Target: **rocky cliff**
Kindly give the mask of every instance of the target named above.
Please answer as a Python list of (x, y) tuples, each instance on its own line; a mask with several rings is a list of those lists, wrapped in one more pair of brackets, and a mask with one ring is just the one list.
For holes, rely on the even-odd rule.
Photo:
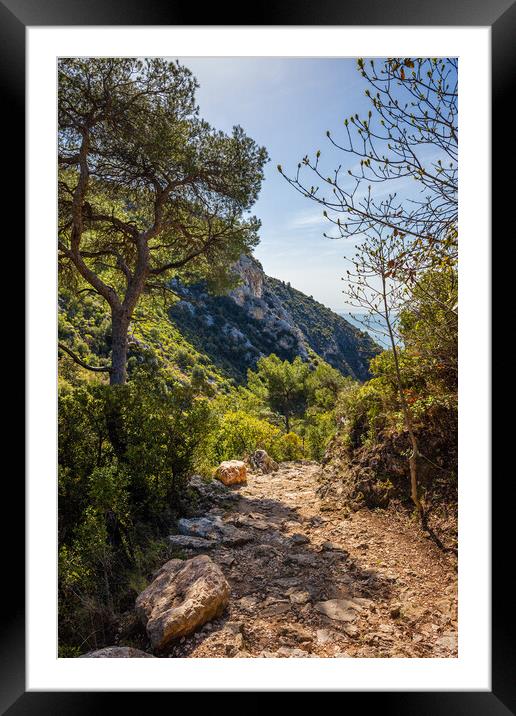
[(169, 318), (185, 336), (227, 374), (239, 381), (244, 381), (248, 368), (254, 368), (259, 357), (273, 353), (284, 359), (292, 360), (296, 355), (308, 360), (310, 354), (317, 354), (343, 373), (359, 380), (367, 379), (369, 360), (380, 350), (371, 338), (325, 306), (283, 282), (266, 275), (260, 263), (252, 257), (242, 256), (234, 268), (240, 284), (226, 296), (212, 296), (203, 285), (185, 286), (176, 280), (172, 286), (181, 299), (169, 311)]

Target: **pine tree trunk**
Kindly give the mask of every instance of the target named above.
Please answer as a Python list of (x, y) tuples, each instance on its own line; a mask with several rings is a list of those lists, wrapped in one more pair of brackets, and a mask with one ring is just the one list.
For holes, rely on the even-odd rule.
[(112, 312), (112, 351), (110, 381), (110, 385), (118, 385), (125, 384), (127, 379), (127, 364), (128, 334), (129, 320), (124, 312)]
[[(110, 382), (110, 386), (120, 386), (125, 384), (127, 380), (127, 360), (129, 319), (123, 310), (112, 310), (112, 348)], [(106, 402), (106, 421), (109, 438), (113, 448), (119, 460), (124, 461), (127, 447), (127, 439), (122, 411), (116, 390), (111, 401)]]

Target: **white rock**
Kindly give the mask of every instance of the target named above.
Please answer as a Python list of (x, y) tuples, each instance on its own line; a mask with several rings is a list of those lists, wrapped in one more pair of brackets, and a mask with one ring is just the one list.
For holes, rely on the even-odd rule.
[(326, 600), (328, 601), (319, 602), (315, 604), (315, 609), (331, 619), (339, 621), (350, 622), (355, 620), (357, 615), (355, 610), (349, 607), (349, 601), (340, 599)]
[(193, 518), (181, 518), (178, 522), (178, 530), (183, 535), (202, 538), (236, 546), (243, 544), (252, 540), (252, 535), (229, 524), (224, 523), (220, 516), (208, 516)]

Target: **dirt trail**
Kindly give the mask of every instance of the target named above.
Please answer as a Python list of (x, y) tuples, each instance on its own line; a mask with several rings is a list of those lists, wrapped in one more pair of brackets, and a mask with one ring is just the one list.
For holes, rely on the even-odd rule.
[(169, 656), (176, 657), (455, 657), (457, 653), (457, 612), (456, 561), (405, 523), (393, 521), (392, 515), (362, 510), (345, 519), (332, 512), (321, 512), (316, 494), (318, 464), (282, 463), (278, 471), (269, 475), (250, 474), (247, 485), (237, 488), (239, 499), (229, 510), (214, 508), (211, 513), (248, 532), (252, 540), (240, 546), (218, 546), (209, 553), (224, 571), (232, 589), (230, 605), (223, 617), (175, 646)]

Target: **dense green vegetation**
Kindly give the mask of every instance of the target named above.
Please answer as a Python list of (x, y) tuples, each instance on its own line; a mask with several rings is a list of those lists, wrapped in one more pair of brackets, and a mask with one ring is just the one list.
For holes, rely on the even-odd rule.
[[(456, 547), (457, 531), (458, 364), (457, 359), (458, 326), (457, 317), (450, 309), (457, 301), (457, 278), (454, 270), (444, 272), (429, 272), (413, 292), (411, 304), (400, 315), (400, 333), (403, 338), (403, 348), (399, 350), (399, 361), (404, 381), (403, 385), (420, 451), (418, 458), (419, 494), (425, 517), (425, 523), (436, 539), (451, 548)], [(371, 361), (372, 379), (361, 385), (355, 384), (339, 396), (336, 411), (341, 427), (327, 450), (322, 493), (330, 496), (339, 484), (344, 488), (339, 499), (347, 506), (385, 507), (391, 503), (411, 512), (414, 506), (409, 491), (410, 476), (407, 460), (411, 447), (401, 403), (392, 350), (387, 350)]]

